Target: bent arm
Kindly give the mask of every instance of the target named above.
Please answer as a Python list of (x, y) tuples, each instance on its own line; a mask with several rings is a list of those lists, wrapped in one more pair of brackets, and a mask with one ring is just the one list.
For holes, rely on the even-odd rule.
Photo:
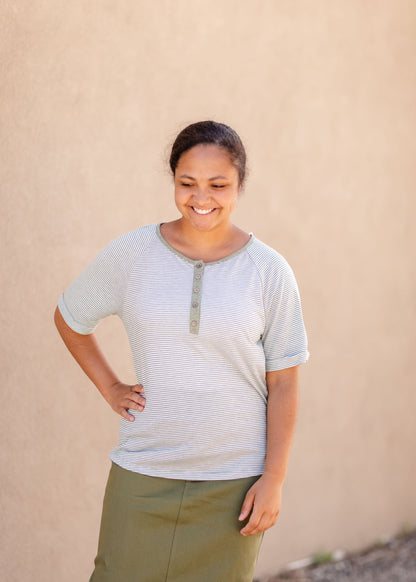
[(143, 387), (137, 384), (133, 386), (124, 384), (119, 379), (107, 361), (97, 341), (94, 333), (83, 335), (72, 330), (66, 323), (58, 307), (57, 306), (54, 316), (55, 324), (67, 348), (85, 373), (98, 389), (105, 399), (115, 411), (128, 420), (134, 421), (134, 417), (128, 412), (128, 408), (143, 411), (145, 401), (142, 395)]
[(80, 334), (72, 330), (66, 323), (58, 307), (55, 310), (54, 318), (55, 324), (67, 348), (85, 373), (95, 385), (103, 396), (105, 397), (112, 385), (116, 384), (119, 380), (117, 376), (108, 363), (98, 344), (94, 333), (86, 335)]

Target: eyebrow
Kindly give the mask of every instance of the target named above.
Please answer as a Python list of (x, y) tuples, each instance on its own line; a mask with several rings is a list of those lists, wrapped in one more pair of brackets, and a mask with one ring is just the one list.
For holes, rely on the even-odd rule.
[[(218, 179), (222, 179), (226, 180), (229, 179), (225, 176), (221, 175), (217, 175), (208, 179), (211, 181)], [(183, 174), (178, 177), (183, 178), (184, 178), (192, 180), (195, 180), (195, 178), (189, 175)]]

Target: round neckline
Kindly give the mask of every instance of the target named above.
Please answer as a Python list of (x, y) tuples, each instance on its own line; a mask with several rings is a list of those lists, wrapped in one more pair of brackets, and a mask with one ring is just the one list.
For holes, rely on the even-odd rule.
[(201, 263), (207, 266), (224, 262), (243, 252), (253, 243), (255, 239), (254, 235), (250, 231), (249, 236), (249, 240), (240, 248), (230, 254), (223, 257), (214, 261), (210, 261), (206, 262), (201, 259), (192, 259), (188, 257), (173, 247), (163, 236), (161, 232), (160, 228), (163, 223), (156, 223), (156, 232), (159, 239), (170, 251), (191, 264)]

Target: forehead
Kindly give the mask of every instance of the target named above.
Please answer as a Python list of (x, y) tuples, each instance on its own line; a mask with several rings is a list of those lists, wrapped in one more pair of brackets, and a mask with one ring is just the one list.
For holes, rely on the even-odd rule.
[(212, 172), (214, 169), (221, 170), (221, 173), (226, 173), (231, 176), (238, 173), (231, 161), (229, 154), (225, 149), (213, 144), (199, 144), (183, 153), (179, 159), (175, 174), (179, 174), (184, 172), (189, 174), (190, 170), (199, 173)]

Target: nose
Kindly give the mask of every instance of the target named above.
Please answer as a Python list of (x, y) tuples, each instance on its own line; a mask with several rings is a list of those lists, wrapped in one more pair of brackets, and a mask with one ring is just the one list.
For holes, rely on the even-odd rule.
[(200, 204), (204, 205), (202, 204), (210, 199), (210, 195), (208, 189), (202, 186), (197, 186), (199, 187), (196, 187), (193, 194), (194, 194), (194, 200)]

